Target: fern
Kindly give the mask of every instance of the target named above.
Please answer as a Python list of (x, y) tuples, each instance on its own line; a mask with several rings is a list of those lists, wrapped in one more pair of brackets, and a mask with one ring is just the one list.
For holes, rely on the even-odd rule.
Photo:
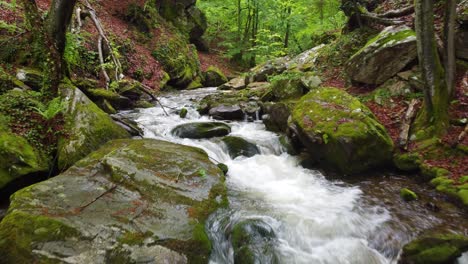
[(49, 120), (53, 119), (56, 115), (60, 113), (65, 109), (65, 105), (63, 101), (62, 101), (60, 97), (57, 97), (53, 99), (46, 105), (40, 102), (36, 102), (37, 106), (38, 107), (33, 107), (45, 120)]

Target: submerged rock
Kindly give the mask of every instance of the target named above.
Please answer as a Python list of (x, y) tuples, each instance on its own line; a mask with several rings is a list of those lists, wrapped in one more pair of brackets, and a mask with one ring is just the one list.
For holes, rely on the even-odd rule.
[(403, 247), (403, 252), (398, 262), (400, 264), (439, 264), (454, 263), (457, 258), (461, 256), (462, 253), (468, 250), (468, 237), (454, 234), (431, 234), (429, 235), (424, 235), (412, 241)]
[(385, 129), (375, 118), (371, 111), (357, 99), (345, 92), (336, 88), (319, 88), (302, 97), (293, 110), (291, 119), (289, 123), (289, 128), (294, 135), (296, 135), (309, 152), (313, 159), (332, 169), (348, 174), (362, 172), (374, 167), (385, 165), (392, 159), (393, 143)]
[(280, 263), (275, 253), (275, 244), (277, 243), (277, 239), (273, 229), (263, 221), (255, 219), (250, 219), (239, 222), (235, 225), (232, 231), (230, 238), (234, 252), (234, 263), (250, 264), (257, 263), (256, 261), (260, 259), (264, 260), (264, 263)]
[(184, 263), (207, 263), (211, 249), (211, 244), (205, 232), (204, 223), (209, 214), (218, 208), (227, 204), (223, 173), (217, 166), (210, 162), (206, 153), (197, 148), (152, 139), (136, 140), (125, 139), (110, 142), (60, 175), (17, 192), (12, 196), (10, 209), (0, 225), (0, 250), (2, 262), (9, 263)]
[(355, 81), (370, 84), (381, 84), (390, 78), (395, 75), (411, 62), (417, 58), (416, 36), (415, 32), (406, 26), (395, 27), (391, 26), (384, 29), (379, 35), (372, 39), (359, 51), (351, 57), (347, 64), (345, 70), (351, 79)]
[(251, 143), (244, 139), (239, 137), (231, 136), (227, 136), (222, 139), (222, 140), (226, 145), (228, 149), (228, 152), (231, 157), (231, 158), (235, 158), (239, 156), (251, 157), (255, 155), (260, 154), (260, 152), (258, 148), (255, 144)]
[(175, 136), (183, 138), (199, 139), (225, 136), (231, 132), (231, 128), (227, 124), (220, 122), (194, 122), (192, 123), (187, 123), (179, 125), (172, 129), (171, 133)]
[(66, 109), (64, 113), (65, 122), (64, 131), (64, 136), (59, 137), (58, 148), (58, 168), (61, 170), (68, 168), (76, 162), (98, 148), (103, 144), (112, 139), (127, 138), (131, 136), (121, 127), (113, 122), (112, 118), (100, 109), (77, 88), (70, 85), (62, 84), (60, 88), (61, 96), (66, 100)]

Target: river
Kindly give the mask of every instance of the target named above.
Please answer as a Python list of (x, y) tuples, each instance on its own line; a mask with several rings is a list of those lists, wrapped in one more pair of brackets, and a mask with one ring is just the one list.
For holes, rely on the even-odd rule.
[[(230, 231), (235, 224), (247, 220), (256, 220), (274, 233), (275, 239), (271, 246), (273, 254), (255, 254), (256, 263), (271, 263), (274, 259), (280, 263), (367, 263), (396, 263), (403, 245), (423, 231), (430, 228), (436, 228), (468, 235), (468, 223), (466, 214), (445, 201), (429, 187), (405, 176), (390, 172), (377, 172), (342, 180), (339, 175), (328, 175), (316, 169), (307, 169), (301, 166), (300, 159), (287, 153), (280, 143), (280, 135), (267, 131), (261, 121), (249, 122), (227, 122), (232, 128), (231, 135), (241, 137), (257, 145), (261, 153), (250, 158), (244, 157), (231, 158), (224, 143), (218, 138), (206, 140), (180, 139), (171, 135), (170, 130), (177, 125), (188, 122), (210, 121), (209, 117), (199, 115), (195, 108), (195, 103), (208, 94), (218, 92), (213, 87), (165, 94), (160, 99), (170, 116), (166, 116), (161, 106), (120, 113), (138, 122), (144, 130), (145, 137), (161, 139), (177, 143), (194, 146), (204, 149), (215, 163), (220, 162), (225, 163), (229, 168), (226, 181), (228, 189), (229, 208), (219, 210), (210, 217), (206, 227), (213, 245), (213, 252), (209, 263), (216, 264), (233, 263), (234, 259)], [(407, 186), (420, 194), (421, 199), (413, 202), (403, 202), (399, 196), (399, 189)], [(183, 107), (188, 108), (188, 116), (184, 119), (179, 117), (176, 110)], [(459, 264), (468, 264), (468, 253), (457, 260)]]

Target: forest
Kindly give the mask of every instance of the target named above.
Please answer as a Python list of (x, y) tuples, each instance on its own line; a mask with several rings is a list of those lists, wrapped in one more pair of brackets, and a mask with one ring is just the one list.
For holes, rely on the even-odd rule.
[(247, 264), (313, 263), (324, 264), (468, 264), (468, 0), (29, 0), (0, 0), (0, 264), (45, 263), (172, 263)]

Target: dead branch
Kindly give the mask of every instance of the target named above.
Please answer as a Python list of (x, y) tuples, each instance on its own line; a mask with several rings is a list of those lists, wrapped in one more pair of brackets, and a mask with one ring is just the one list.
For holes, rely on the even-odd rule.
[(416, 106), (418, 105), (419, 101), (418, 99), (413, 99), (410, 103), (408, 107), (401, 126), (401, 131), (399, 137), (399, 146), (405, 149), (407, 148), (409, 133), (411, 125), (412, 122), (417, 112)]
[(79, 33), (81, 29), (82, 25), (81, 14), (81, 8), (79, 7), (78, 6), (75, 10), (75, 14), (77, 25), (75, 28), (76, 33)]
[(414, 5), (412, 5), (396, 10), (392, 10), (382, 14), (377, 15), (378, 17), (385, 18), (395, 18), (409, 15), (413, 13), (414, 13)]
[(143, 92), (144, 92), (149, 95), (152, 99), (152, 100), (156, 101), (160, 105), (164, 112), (166, 116), (170, 116), (169, 115), (165, 109), (165, 108), (157, 97), (152, 94), (151, 89), (151, 88), (143, 84), (142, 83)]
[(98, 47), (99, 57), (102, 69), (103, 74), (105, 77), (107, 82), (106, 87), (107, 89), (110, 79), (104, 67), (103, 68), (104, 60), (102, 50), (102, 41), (106, 45), (109, 50), (109, 53), (112, 61), (115, 66), (115, 73), (114, 71), (115, 76), (114, 76), (116, 81), (120, 80), (121, 65), (119, 61), (115, 56), (110, 42), (106, 36), (103, 29), (102, 25), (99, 20), (94, 9), (91, 5), (88, 0), (85, 0), (85, 4), (88, 9), (89, 14), (99, 34)]
[(465, 127), (465, 128), (460, 134), (457, 139), (457, 144), (459, 144), (463, 141), (466, 136), (466, 135), (468, 132), (468, 123)]

